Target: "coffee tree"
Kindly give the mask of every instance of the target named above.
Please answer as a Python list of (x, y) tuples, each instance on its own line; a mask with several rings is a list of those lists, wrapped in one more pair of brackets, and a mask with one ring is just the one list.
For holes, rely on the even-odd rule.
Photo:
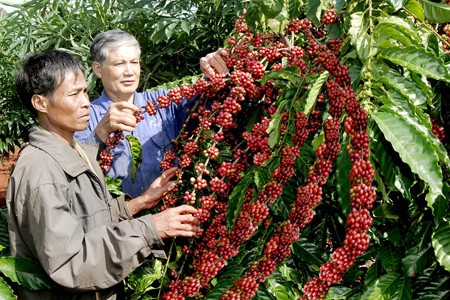
[[(449, 163), (444, 124), (448, 119), (443, 98), (449, 80), (446, 31), (447, 7), (427, 2), (389, 3), (360, 2), (320, 4), (310, 0), (305, 7), (294, 1), (254, 1), (236, 22), (234, 31), (227, 40), (229, 76), (214, 76), (208, 83), (202, 79), (172, 88), (168, 96), (149, 103), (145, 112), (152, 114), (167, 106), (168, 101), (178, 102), (197, 93), (201, 98), (161, 164), (162, 169), (170, 168), (176, 161), (180, 167), (179, 184), (175, 191), (165, 196), (161, 210), (184, 202), (198, 207), (197, 215), (205, 231), (192, 241), (174, 240), (170, 248), (170, 257), (164, 266), (153, 263), (147, 270), (151, 274), (160, 274), (160, 283), (146, 286), (147, 297), (174, 299), (204, 298), (209, 299), (321, 299), (414, 299), (442, 299), (448, 296), (448, 175)], [(135, 285), (139, 277), (132, 277), (129, 283)]]
[[(197, 216), (204, 231), (194, 239), (175, 239), (166, 243), (168, 260), (149, 259), (126, 279), (128, 297), (134, 299), (445, 299), (449, 296), (450, 249), (448, 200), (449, 190), (448, 127), (450, 116), (446, 96), (450, 79), (448, 65), (450, 5), (425, 0), (395, 1), (339, 1), (255, 0), (247, 3), (247, 7), (235, 21), (234, 29), (223, 42), (229, 53), (227, 60), (229, 75), (216, 75), (206, 82), (203, 78), (169, 84), (170, 93), (136, 113), (137, 120), (143, 114), (153, 114), (166, 108), (170, 101), (177, 103), (196, 94), (197, 103), (190, 113), (184, 127), (161, 163), (161, 170), (179, 165), (178, 186), (164, 197), (157, 211), (186, 202), (198, 208)], [(135, 167), (139, 167), (140, 144), (130, 138)], [(106, 171), (110, 158), (107, 148), (100, 156), (100, 163)], [(121, 133), (117, 131), (107, 144), (112, 147)], [(30, 288), (43, 288), (43, 282)]]

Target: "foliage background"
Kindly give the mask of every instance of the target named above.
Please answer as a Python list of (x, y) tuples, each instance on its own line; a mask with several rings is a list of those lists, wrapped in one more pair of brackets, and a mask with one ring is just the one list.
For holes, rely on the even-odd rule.
[(32, 121), (29, 115), (22, 109), (14, 89), (14, 79), (19, 64), (28, 53), (49, 48), (58, 48), (67, 50), (79, 56), (85, 68), (91, 99), (95, 99), (101, 91), (99, 84), (90, 69), (89, 52), (90, 43), (97, 34), (105, 30), (119, 28), (127, 31), (136, 36), (141, 45), (142, 53), (141, 88), (149, 88), (189, 76), (199, 74), (199, 58), (222, 46), (227, 35), (232, 30), (236, 17), (246, 3), (241, 1), (222, 1), (218, 0), (198, 1), (139, 1), (115, 0), (111, 1), (91, 0), (72, 1), (32, 0), (19, 5), (18, 9), (0, 17), (0, 154), (6, 154), (20, 144), (27, 134), (27, 128)]
[[(371, 139), (371, 159), (376, 171), (377, 204), (373, 211), (374, 223), (370, 231), (371, 239), (370, 247), (345, 276), (344, 281), (330, 290), (327, 299), (448, 299), (450, 295), (450, 248), (449, 179), (448, 137), (440, 142), (432, 133), (431, 115), (450, 135), (449, 85), (450, 81), (448, 43), (443, 27), (450, 21), (450, 9), (447, 4), (424, 0), (326, 1), (257, 0), (248, 2), (235, 1), (30, 1), (19, 10), (0, 19), (0, 42), (2, 54), (0, 58), (0, 151), (7, 151), (21, 142), (31, 121), (18, 105), (12, 84), (17, 64), (28, 52), (51, 47), (68, 49), (78, 54), (89, 71), (88, 47), (91, 40), (98, 32), (111, 28), (122, 28), (137, 36), (143, 49), (143, 88), (151, 87), (198, 73), (198, 58), (222, 45), (231, 32), (235, 20), (245, 5), (249, 10), (249, 23), (257, 30), (269, 30), (269, 18), (285, 24), (292, 18), (305, 16), (320, 27), (322, 13), (332, 4), (338, 14), (340, 23), (324, 27), (331, 38), (342, 38), (344, 43), (340, 53), (341, 62), (349, 67), (353, 87), (369, 115), (369, 132)], [(324, 202), (318, 207), (314, 221), (292, 247), (292, 255), (261, 285), (256, 299), (294, 299), (299, 296), (303, 284), (318, 272), (319, 266), (330, 258), (329, 241), (336, 247), (341, 244), (348, 210), (348, 162), (341, 155), (336, 164), (336, 171), (329, 181)], [(259, 256), (267, 234), (261, 229), (229, 264), (212, 284), (216, 288), (205, 298), (214, 299), (237, 279), (249, 260)], [(167, 283), (161, 262), (153, 259), (127, 279), (132, 298), (150, 298), (149, 293)], [(7, 257), (6, 247), (0, 268), (7, 276), (3, 279), (25, 285), (31, 282), (40, 287), (45, 286), (37, 270), (20, 270), (21, 264), (12, 267), (15, 260)], [(302, 155), (303, 164), (298, 165), (299, 173), (314, 156), (312, 144)], [(88, 78), (90, 91), (93, 97), (100, 92), (91, 74)], [(277, 215), (283, 215), (283, 203), (278, 201), (270, 210)], [(294, 191), (287, 189), (283, 193), (284, 199), (292, 199)], [(7, 244), (6, 237), (1, 242)]]

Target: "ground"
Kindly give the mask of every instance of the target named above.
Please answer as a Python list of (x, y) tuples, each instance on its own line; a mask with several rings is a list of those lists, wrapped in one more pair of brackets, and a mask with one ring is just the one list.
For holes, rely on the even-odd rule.
[(16, 162), (17, 158), (17, 150), (15, 153), (11, 153), (8, 158), (5, 157), (1, 158), (0, 156), (0, 207), (4, 207), (5, 203), (6, 196), (6, 192), (8, 180), (10, 174), (11, 166)]

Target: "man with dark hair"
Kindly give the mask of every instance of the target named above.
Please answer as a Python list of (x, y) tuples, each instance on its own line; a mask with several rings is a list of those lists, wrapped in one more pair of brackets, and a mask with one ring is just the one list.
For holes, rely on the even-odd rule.
[[(131, 216), (137, 212), (154, 207), (165, 192), (174, 187), (175, 183), (171, 180), (177, 168), (166, 171), (159, 177), (139, 196), (133, 199), (113, 198), (107, 190), (102, 172), (96, 160), (98, 145), (80, 145), (74, 137), (74, 132), (86, 129), (90, 118), (87, 86), (82, 69), (77, 59), (71, 54), (55, 50), (32, 54), (24, 63), (16, 79), (16, 86), (22, 102), (37, 116), (38, 124), (31, 129), (28, 143), (22, 151), (8, 183), (7, 199), (11, 253), (15, 256), (36, 259), (58, 287), (52, 290), (32, 291), (21, 288), (20, 299), (123, 299), (123, 279), (136, 268), (150, 255), (163, 256), (164, 252), (159, 249), (163, 239), (176, 236), (191, 237), (201, 231), (198, 220), (194, 216), (196, 209), (191, 206), (183, 205), (152, 215), (148, 214), (135, 219)], [(127, 208), (126, 201), (133, 207), (131, 211)]]

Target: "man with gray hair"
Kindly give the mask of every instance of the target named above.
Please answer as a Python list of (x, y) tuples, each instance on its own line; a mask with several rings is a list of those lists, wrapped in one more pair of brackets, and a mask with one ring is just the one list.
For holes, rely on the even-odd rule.
[[(76, 137), (83, 143), (99, 143), (104, 146), (106, 141), (110, 134), (118, 130), (122, 130), (124, 135), (133, 135), (139, 140), (142, 147), (142, 161), (133, 178), (132, 175), (132, 161), (133, 157), (128, 142), (121, 139), (114, 149), (110, 149), (114, 159), (109, 170), (106, 175), (113, 178), (118, 178), (122, 180), (122, 191), (133, 197), (143, 192), (161, 173), (160, 163), (163, 158), (165, 152), (171, 148), (171, 140), (175, 139), (183, 125), (189, 109), (193, 107), (197, 98), (186, 99), (180, 104), (171, 103), (169, 107), (163, 108), (158, 108), (155, 115), (143, 114), (144, 119), (137, 124), (133, 111), (147, 107), (147, 100), (153, 101), (154, 107), (158, 107), (157, 100), (158, 96), (166, 96), (169, 91), (161, 88), (154, 91), (137, 92), (140, 76), (140, 45), (133, 35), (121, 30), (109, 30), (96, 36), (91, 46), (92, 66), (93, 72), (101, 80), (104, 89), (100, 97), (91, 103), (91, 119), (86, 130), (76, 133)], [(228, 71), (224, 58), (228, 52), (224, 49), (220, 49), (200, 58), (200, 68), (206, 77), (210, 77), (216, 72), (223, 74)]]

